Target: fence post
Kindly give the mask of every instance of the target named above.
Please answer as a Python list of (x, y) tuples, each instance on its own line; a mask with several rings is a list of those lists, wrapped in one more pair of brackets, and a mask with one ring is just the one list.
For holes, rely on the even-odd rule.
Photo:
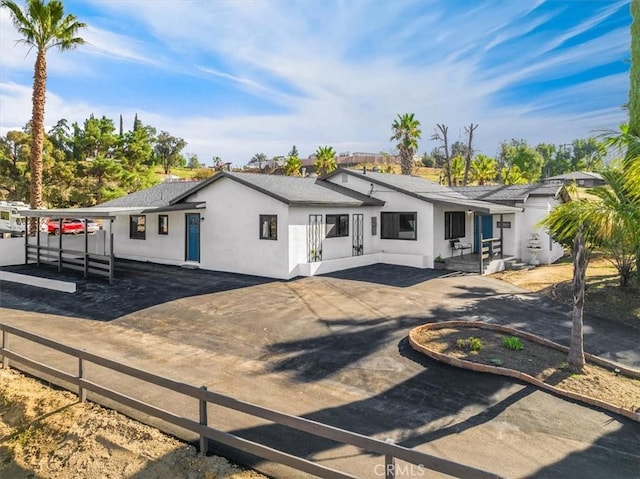
[[(2, 345), (3, 349), (4, 349), (8, 348), (9, 340), (8, 341), (9, 336), (8, 332), (4, 329), (2, 332)], [(9, 368), (9, 357), (3, 354), (2, 368), (7, 369)]]
[[(395, 462), (394, 457), (390, 454), (385, 454), (385, 479), (393, 479), (395, 476)], [(388, 438), (384, 441), (389, 444), (393, 444), (393, 440), (390, 438)]]
[[(78, 378), (83, 380), (84, 376), (84, 365), (83, 358), (79, 356), (78, 361)], [(78, 393), (79, 399), (82, 403), (86, 402), (86, 391), (80, 384), (79, 386)]]
[[(199, 424), (204, 426), (208, 426), (207, 411), (207, 401), (204, 399), (199, 399)], [(206, 455), (208, 451), (208, 439), (201, 432), (200, 437), (200, 452), (202, 455)], [(199, 390), (207, 391), (207, 386), (201, 386)]]

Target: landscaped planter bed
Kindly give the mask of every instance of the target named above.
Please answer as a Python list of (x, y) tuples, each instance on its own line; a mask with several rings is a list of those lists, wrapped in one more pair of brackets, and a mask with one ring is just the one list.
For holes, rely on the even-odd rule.
[[(450, 321), (423, 325), (413, 329), (408, 336), (413, 348), (435, 359), (457, 367), (518, 378), (555, 393), (618, 413), (640, 422), (640, 371), (618, 365), (589, 354), (585, 355), (587, 362), (584, 375), (575, 375), (569, 371), (566, 363), (568, 348), (540, 337), (504, 326), (486, 323), (462, 321)], [(457, 340), (466, 340), (471, 337), (478, 338), (483, 347), (477, 352), (458, 347)], [(503, 345), (504, 336), (514, 336), (521, 339), (524, 348), (518, 351), (510, 350)]]

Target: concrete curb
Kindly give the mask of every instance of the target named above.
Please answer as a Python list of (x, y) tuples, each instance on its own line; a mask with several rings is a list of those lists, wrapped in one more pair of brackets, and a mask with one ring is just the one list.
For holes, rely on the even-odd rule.
[[(501, 332), (520, 337), (557, 350), (568, 353), (569, 348), (535, 335), (501, 325), (470, 321), (444, 321), (446, 322), (431, 323), (413, 328), (409, 333), (408, 340), (413, 349), (434, 359), (450, 365), (475, 371), (496, 374), (516, 378), (532, 384), (540, 388), (568, 398), (586, 403), (622, 415), (640, 423), (640, 411), (633, 411), (587, 396), (557, 388), (522, 372), (502, 367), (476, 363), (434, 351), (418, 343), (414, 336), (421, 330), (430, 330), (460, 327), (470, 327)], [(640, 371), (620, 365), (590, 354), (585, 353), (585, 359), (589, 362), (610, 370), (619, 369), (623, 374), (636, 379), (640, 379)]]
[(67, 293), (76, 293), (76, 283), (33, 276), (32, 276), (4, 271), (0, 271), (0, 281), (7, 281), (44, 288)]

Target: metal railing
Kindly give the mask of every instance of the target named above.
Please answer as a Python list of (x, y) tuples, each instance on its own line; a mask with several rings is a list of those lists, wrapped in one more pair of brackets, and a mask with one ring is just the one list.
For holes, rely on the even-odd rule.
[[(196, 387), (120, 363), (52, 340), (6, 324), (0, 324), (2, 335), (0, 354), (3, 368), (9, 368), (11, 359), (28, 368), (49, 375), (76, 386), (79, 399), (84, 402), (89, 391), (127, 407), (198, 434), (200, 442), (200, 451), (205, 455), (208, 451), (208, 439), (295, 469), (327, 479), (353, 479), (357, 477), (311, 461), (235, 435), (212, 427), (207, 422), (207, 405), (213, 404), (336, 442), (343, 445), (351, 445), (371, 453), (376, 453), (384, 457), (384, 478), (389, 479), (395, 477), (395, 460), (401, 460), (413, 465), (455, 477), (474, 479), (498, 478), (495, 474), (390, 443), (304, 418), (283, 413), (208, 390), (205, 386)], [(129, 396), (91, 381), (85, 377), (86, 363), (91, 363), (113, 371), (169, 390), (198, 400), (199, 412), (198, 420), (179, 415)], [(10, 349), (10, 336), (19, 337), (73, 357), (78, 361), (77, 374), (72, 374), (31, 359)]]

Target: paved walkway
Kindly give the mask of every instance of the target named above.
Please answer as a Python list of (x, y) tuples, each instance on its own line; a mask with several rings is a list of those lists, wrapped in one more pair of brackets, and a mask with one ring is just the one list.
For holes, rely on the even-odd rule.
[[(412, 327), (427, 322), (458, 318), (500, 322), (567, 343), (570, 326), (567, 309), (500, 281), (476, 276), (442, 276), (434, 271), (378, 265), (326, 277), (307, 278), (286, 282), (271, 282), (258, 278), (135, 264), (112, 287), (99, 282), (80, 283), (75, 295), (50, 294), (29, 286), (2, 284), (0, 291), (0, 313), (3, 321), (122, 362), (249, 401), (383, 439), (390, 438), (403, 445), (511, 477), (637, 477), (640, 472), (640, 457), (636, 448), (640, 425), (619, 416), (558, 398), (517, 381), (451, 368), (419, 355), (409, 348), (404, 337)], [(381, 462), (357, 451), (295, 434), (236, 415), (213, 410), (209, 422), (239, 434), (263, 440), (362, 477), (377, 477), (373, 465)], [(586, 318), (586, 350), (640, 368), (636, 331), (610, 330), (605, 322)], [(167, 393), (89, 369), (89, 378), (110, 381), (130, 395), (196, 417), (197, 406)], [(41, 359), (62, 363), (61, 357), (23, 345)], [(265, 471), (292, 478), (292, 473), (253, 462)]]

